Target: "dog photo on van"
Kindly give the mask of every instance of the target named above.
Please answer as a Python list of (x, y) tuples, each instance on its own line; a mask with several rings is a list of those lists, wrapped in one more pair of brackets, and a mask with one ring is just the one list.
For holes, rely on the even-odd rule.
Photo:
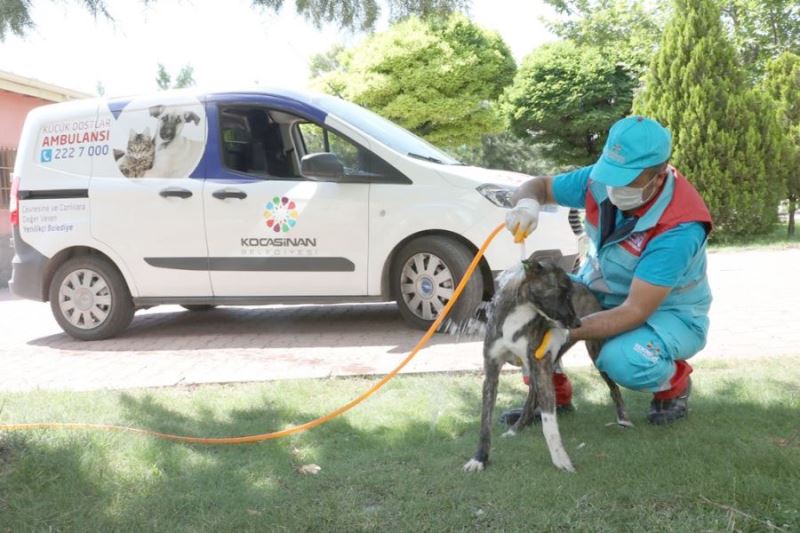
[(156, 138), (155, 160), (153, 166), (145, 175), (149, 177), (183, 177), (187, 172), (186, 167), (188, 162), (196, 161), (202, 153), (203, 143), (189, 138), (183, 134), (184, 127), (199, 126), (201, 121), (200, 117), (196, 112), (175, 107), (158, 105), (150, 108), (150, 114), (159, 120)]

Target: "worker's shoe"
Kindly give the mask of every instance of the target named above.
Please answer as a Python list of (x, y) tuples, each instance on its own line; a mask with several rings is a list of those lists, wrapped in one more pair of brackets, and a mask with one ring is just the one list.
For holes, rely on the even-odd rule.
[(685, 417), (688, 415), (688, 401), (691, 391), (691, 378), (688, 378), (685, 389), (676, 398), (662, 399), (655, 398), (651, 401), (650, 408), (647, 418), (651, 424), (662, 425), (670, 423)]
[[(509, 410), (502, 413), (499, 419), (499, 422), (507, 426), (511, 426), (515, 424), (522, 415), (523, 408), (517, 408)], [(575, 411), (575, 406), (571, 403), (561, 405), (557, 405), (556, 409), (557, 415), (561, 415)], [(538, 407), (534, 409), (533, 423), (538, 424), (541, 420), (541, 411)]]

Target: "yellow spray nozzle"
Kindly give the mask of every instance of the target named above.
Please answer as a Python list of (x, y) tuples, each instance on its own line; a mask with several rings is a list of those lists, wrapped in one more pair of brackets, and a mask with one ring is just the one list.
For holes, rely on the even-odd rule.
[(528, 234), (526, 233), (528, 232), (522, 231), (518, 225), (515, 229), (514, 236), (514, 240), (515, 244), (519, 244), (523, 242), (526, 238)]
[(551, 330), (548, 329), (544, 335), (541, 343), (534, 353), (534, 357), (538, 360), (544, 359), (546, 352), (551, 340)]

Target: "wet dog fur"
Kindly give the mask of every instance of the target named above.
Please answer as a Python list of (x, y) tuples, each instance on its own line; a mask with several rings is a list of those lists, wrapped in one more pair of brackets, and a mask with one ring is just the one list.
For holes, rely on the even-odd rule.
[[(599, 302), (585, 286), (573, 282), (565, 272), (554, 264), (530, 259), (523, 261), (523, 268), (497, 292), (493, 300), (494, 308), (488, 315), (483, 351), (485, 376), (483, 386), (480, 436), (476, 452), (464, 466), (464, 470), (470, 472), (483, 470), (488, 462), (491, 440), (491, 423), (496, 400), (500, 369), (506, 363), (522, 363), (530, 377), (529, 391), (520, 418), (503, 436), (513, 436), (534, 421), (536, 407), (540, 409), (543, 431), (553, 464), (561, 470), (574, 472), (574, 467), (562, 444), (557, 422), (553, 373), (563, 355), (575, 342), (566, 342), (566, 329), (580, 326), (580, 318), (601, 310)], [(615, 405), (617, 424), (627, 427), (632, 426), (627, 415), (618, 385), (601, 372), (602, 376), (608, 385)], [(552, 330), (552, 340), (546, 355), (540, 360), (532, 356), (548, 330)], [(594, 362), (602, 346), (602, 341), (587, 341), (587, 349)]]

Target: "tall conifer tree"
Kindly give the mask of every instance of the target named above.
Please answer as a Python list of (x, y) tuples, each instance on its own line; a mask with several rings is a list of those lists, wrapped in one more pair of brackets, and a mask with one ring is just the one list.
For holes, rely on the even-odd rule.
[(771, 101), (761, 92), (747, 87), (733, 47), (722, 26), (719, 8), (713, 0), (673, 0), (672, 15), (665, 29), (659, 50), (652, 62), (643, 90), (634, 103), (635, 112), (653, 117), (669, 127), (673, 134), (673, 163), (698, 189), (709, 206), (717, 228), (724, 235), (751, 235), (767, 232), (776, 220), (778, 203), (784, 196), (785, 185), (776, 168), (785, 148)]
[(800, 199), (800, 55), (785, 51), (782, 55), (770, 61), (767, 66), (767, 74), (763, 84), (765, 89), (778, 107), (778, 119), (781, 126), (781, 130), (787, 142), (786, 156), (781, 159), (787, 186), (788, 214), (788, 236), (795, 236), (795, 215)]

